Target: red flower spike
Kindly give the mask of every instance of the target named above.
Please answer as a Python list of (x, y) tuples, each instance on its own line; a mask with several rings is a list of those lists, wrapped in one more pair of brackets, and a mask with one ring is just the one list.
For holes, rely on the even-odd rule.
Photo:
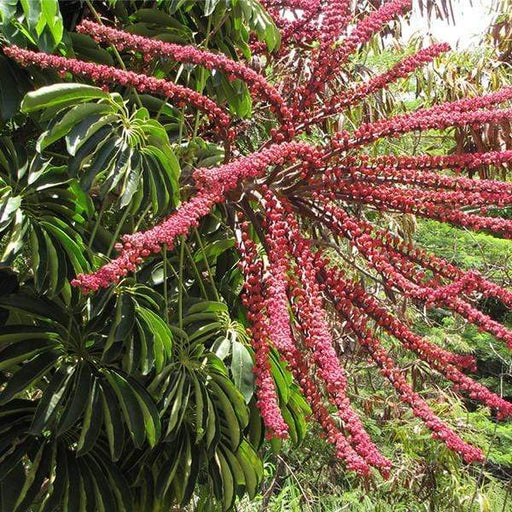
[(379, 367), (383, 376), (388, 380), (400, 395), (402, 400), (411, 407), (414, 415), (421, 419), (432, 432), (432, 437), (442, 441), (451, 449), (459, 453), (467, 463), (482, 461), (484, 457), (481, 450), (466, 443), (436, 416), (420, 396), (412, 390), (401, 371), (395, 367), (388, 354), (377, 339), (371, 335), (370, 331), (365, 326), (367, 316), (357, 311), (346, 297), (342, 283), (336, 279), (336, 273), (330, 272), (329, 288), (324, 286), (323, 288), (331, 299), (334, 306), (357, 337), (361, 344), (370, 354), (373, 360)]
[(120, 49), (128, 49), (140, 52), (147, 58), (157, 58), (168, 57), (178, 62), (195, 64), (211, 70), (214, 69), (224, 72), (229, 80), (237, 78), (244, 81), (253, 95), (268, 101), (279, 115), (280, 120), (285, 124), (291, 122), (292, 115), (278, 91), (267, 82), (260, 74), (243, 64), (232, 60), (221, 54), (217, 54), (196, 48), (192, 46), (184, 46), (163, 41), (144, 37), (101, 25), (89, 20), (83, 20), (76, 30), (90, 36), (99, 43), (113, 44)]
[(25, 50), (13, 45), (2, 49), (5, 54), (24, 66), (36, 65), (42, 68), (48, 68), (63, 72), (69, 72), (80, 77), (87, 77), (99, 84), (116, 84), (133, 87), (140, 92), (159, 94), (180, 104), (184, 102), (205, 113), (214, 124), (227, 136), (228, 128), (231, 122), (230, 116), (212, 100), (205, 96), (184, 86), (177, 85), (169, 81), (118, 69), (110, 66), (86, 62), (76, 59)]
[(267, 433), (267, 438), (277, 437), (282, 439), (288, 437), (288, 427), (281, 414), (274, 381), (270, 369), (270, 352), (268, 344), (269, 328), (261, 286), (263, 266), (262, 260), (258, 257), (255, 245), (248, 237), (247, 231), (243, 230), (244, 235), (238, 245), (241, 256), (240, 266), (245, 278), (242, 302), (248, 312), (248, 318), (252, 326), (251, 331), (251, 341), (255, 355), (255, 364), (253, 370), (255, 375), (257, 400), (256, 404), (260, 411)]
[(289, 215), (288, 219), (290, 250), (297, 263), (296, 270), (299, 278), (289, 277), (290, 287), (293, 291), (295, 301), (291, 303), (306, 345), (312, 352), (314, 360), (318, 367), (318, 377), (325, 381), (328, 397), (332, 404), (337, 407), (337, 412), (351, 436), (350, 440), (355, 449), (368, 463), (382, 470), (385, 475), (389, 470), (392, 464), (380, 454), (366, 432), (359, 418), (352, 408), (345, 392), (347, 383), (345, 375), (338, 358), (322, 307), (322, 301), (316, 279), (313, 255), (311, 254), (307, 241), (300, 236), (295, 221)]
[(363, 475), (369, 474), (369, 467), (363, 458), (355, 452), (343, 434), (336, 427), (323, 402), (321, 395), (314, 381), (309, 376), (309, 369), (300, 350), (292, 336), (287, 296), (287, 275), (289, 268), (287, 257), (287, 244), (286, 234), (288, 227), (281, 212), (271, 195), (267, 194), (266, 199), (268, 234), (266, 238), (269, 249), (269, 270), (265, 280), (266, 288), (266, 307), (269, 318), (268, 332), (273, 345), (277, 348), (287, 363), (312, 408), (314, 417), (324, 429), (328, 440), (336, 447), (336, 456), (345, 461), (347, 468)]
[(413, 351), (422, 359), (452, 382), (457, 390), (463, 391), (472, 399), (480, 401), (492, 409), (496, 409), (500, 418), (512, 416), (512, 405), (462, 373), (452, 362), (454, 354), (450, 354), (440, 347), (411, 332), (405, 324), (387, 312), (385, 308), (379, 306), (377, 300), (369, 294), (359, 285), (344, 278), (343, 273), (340, 269), (332, 268), (326, 268), (328, 264), (324, 262), (320, 265), (321, 271), (318, 276), (328, 285), (329, 289), (339, 291), (356, 307), (366, 315), (371, 318), (408, 348)]

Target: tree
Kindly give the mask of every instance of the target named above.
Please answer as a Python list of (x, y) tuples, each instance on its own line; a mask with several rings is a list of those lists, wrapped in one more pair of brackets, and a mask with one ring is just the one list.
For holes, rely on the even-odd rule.
[[(416, 334), (393, 307), (397, 297), (453, 312), (512, 348), (512, 331), (478, 308), (481, 296), (511, 307), (512, 294), (476, 271), (466, 271), (421, 249), (386, 228), (385, 219), (413, 215), (508, 239), (512, 231), (507, 215), (512, 190), (508, 182), (464, 177), (462, 172), (510, 165), (512, 151), (408, 155), (391, 153), (385, 141), (419, 132), (496, 124), (510, 120), (512, 88), (381, 118), (369, 101), (450, 49), (435, 43), (397, 61), (387, 70), (364, 80), (353, 56), (363, 56), (372, 38), (411, 6), (409, 0), (390, 0), (353, 18), (349, 2), (269, 1), (238, 0), (231, 3), (160, 2), (159, 8), (118, 2), (87, 4), (88, 18), (66, 20), (53, 2), (3, 6), (4, 68), (28, 93), (22, 98), (8, 88), (2, 108), (8, 134), (1, 147), (3, 259), (1, 362), (5, 385), (0, 392), (2, 502), (5, 510), (23, 511), (37, 504), (41, 510), (167, 510), (175, 504), (231, 509), (238, 495), (255, 496), (264, 472), (258, 450), (266, 436), (277, 451), (285, 438), (301, 443), (309, 416), (317, 422), (347, 469), (365, 478), (389, 475), (393, 463), (376, 448), (349, 396), (349, 380), (342, 363), (346, 356), (368, 358), (433, 435), (468, 463), (482, 462), (483, 452), (439, 417), (395, 362), (387, 345), (390, 338), (428, 364), (472, 404), (481, 403), (503, 420), (512, 413), (512, 404), (466, 375), (476, 368), (471, 355), (453, 353)], [(388, 303), (367, 293), (361, 275), (382, 283)], [(339, 346), (339, 330), (353, 340), (352, 346)]]

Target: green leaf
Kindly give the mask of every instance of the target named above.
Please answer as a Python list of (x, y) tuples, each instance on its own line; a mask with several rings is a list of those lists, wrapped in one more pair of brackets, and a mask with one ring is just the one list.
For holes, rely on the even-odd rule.
[(56, 410), (62, 399), (68, 382), (74, 372), (75, 368), (70, 365), (64, 365), (56, 371), (49, 384), (45, 390), (34, 415), (32, 423), (29, 431), (35, 435), (41, 434), (44, 429), (49, 427), (50, 420), (54, 417)]
[(21, 363), (28, 361), (37, 354), (41, 354), (50, 350), (54, 349), (57, 345), (55, 341), (49, 341), (48, 339), (30, 338), (11, 344), (0, 352), (0, 370), (10, 369)]
[(49, 328), (42, 326), (38, 326), (17, 324), (13, 325), (3, 326), (0, 335), (0, 348), (10, 344), (30, 339), (52, 339), (57, 337), (57, 334)]
[(0, 232), (5, 230), (13, 220), (15, 216), (15, 212), (20, 208), (22, 201), (22, 196), (15, 196), (13, 197), (8, 197), (7, 199), (3, 199), (0, 205)]
[[(72, 156), (77, 156), (79, 148), (83, 147), (86, 142), (90, 140), (95, 142), (92, 146), (92, 149), (96, 149), (96, 141), (100, 141), (104, 138), (97, 138), (105, 132), (104, 128), (101, 132), (100, 130), (118, 119), (116, 115), (94, 115), (83, 119), (78, 124), (73, 127), (65, 137), (67, 151)], [(93, 138), (94, 134), (98, 134), (98, 137)]]
[(141, 316), (152, 330), (155, 336), (155, 342), (160, 344), (163, 349), (163, 353), (165, 357), (165, 361), (162, 357), (161, 367), (157, 365), (157, 371), (161, 371), (163, 364), (171, 354), (172, 350), (172, 342), (173, 336), (171, 331), (162, 318), (152, 311), (146, 308), (136, 306), (136, 313)]
[(64, 448), (59, 444), (57, 448), (55, 471), (55, 478), (49, 488), (46, 498), (41, 507), (41, 512), (53, 512), (57, 510), (64, 498), (66, 489), (69, 485), (67, 462), (67, 460)]
[(6, 308), (28, 313), (34, 316), (45, 320), (49, 318), (61, 325), (67, 325), (69, 318), (66, 313), (61, 310), (56, 304), (43, 296), (35, 297), (21, 293), (0, 296), (0, 306)]
[[(19, 107), (25, 93), (31, 88), (31, 84), (25, 72), (18, 67), (15, 63), (8, 59), (4, 55), (0, 55), (0, 75), (2, 79), (0, 82), (0, 120), (4, 122), (12, 118), (20, 112)], [(0, 10), (3, 2), (0, 0)]]
[(32, 267), (36, 289), (40, 291), (43, 289), (45, 281), (47, 277), (48, 255), (45, 239), (42, 231), (38, 225), (32, 222), (30, 234), (31, 245), (32, 263)]
[(126, 379), (122, 377), (118, 374), (112, 371), (104, 371), (109, 383), (114, 391), (117, 397), (122, 410), (124, 418), (136, 447), (142, 448), (146, 435), (145, 432), (145, 415), (140, 406), (137, 395)]
[(233, 450), (236, 450), (240, 443), (241, 435), (241, 426), (238, 420), (232, 403), (229, 398), (220, 386), (213, 380), (208, 383), (213, 392), (212, 395), (213, 399), (216, 404), (218, 409), (222, 410), (224, 417), (227, 429), (229, 433), (229, 437)]
[(41, 7), (42, 13), (45, 17), (46, 25), (49, 29), (51, 33), (56, 46), (61, 42), (63, 34), (63, 21), (60, 12), (58, 0), (41, 0)]
[(161, 426), (159, 412), (153, 400), (145, 388), (132, 378), (128, 378), (129, 382), (133, 389), (143, 413), (147, 439), (150, 446), (153, 447), (161, 436)]
[(87, 406), (84, 417), (83, 425), (77, 447), (77, 456), (82, 456), (93, 448), (100, 433), (103, 420), (103, 411), (101, 403), (100, 389), (99, 386), (98, 379), (95, 378), (90, 395), (88, 398)]
[(97, 116), (108, 112), (111, 110), (111, 106), (106, 103), (86, 103), (74, 106), (58, 121), (52, 126), (50, 130), (43, 132), (39, 138), (36, 145), (37, 151), (41, 152), (47, 147), (61, 138), (68, 134), (71, 129), (85, 119), (89, 117)]
[(184, 395), (183, 390), (186, 385), (187, 392), (188, 394), (188, 383), (186, 383), (186, 377), (182, 372), (173, 387), (173, 388), (168, 391), (167, 396), (164, 397), (164, 410), (172, 400), (172, 405), (169, 417), (167, 430), (166, 433), (166, 437), (171, 435), (176, 426), (179, 424), (180, 411), (182, 410), (182, 403), (184, 399)]
[(110, 137), (105, 141), (101, 142), (99, 148), (93, 155), (90, 163), (80, 178), (80, 184), (85, 191), (89, 190), (98, 174), (111, 166), (112, 161), (116, 158), (122, 143), (121, 139), (117, 137)]
[(48, 476), (52, 462), (51, 446), (45, 443), (44, 443), (39, 450), (33, 461), (24, 485), (19, 495), (15, 506), (13, 512), (23, 512), (28, 510), (34, 499), (40, 490), (45, 478)]
[(84, 410), (86, 406), (88, 398), (90, 395), (92, 383), (92, 375), (89, 366), (84, 363), (79, 366), (78, 371), (75, 372), (73, 382), (72, 393), (67, 403), (64, 411), (60, 419), (57, 431), (58, 436), (67, 431), (78, 419)]
[[(9, 453), (2, 456), (0, 463), (0, 471), (1, 469), (0, 478), (1, 481), (8, 481), (7, 477), (9, 476), (11, 472), (15, 472), (18, 464), (23, 463), (22, 459), (26, 456), (27, 452), (32, 449), (33, 445), (35, 444), (35, 440), (33, 439), (26, 442), (21, 443), (17, 446), (13, 446), (9, 449)], [(10, 510), (12, 510), (12, 506)]]
[(254, 391), (254, 386), (253, 361), (251, 355), (246, 347), (241, 342), (234, 340), (232, 344), (232, 352), (231, 369), (233, 377), (233, 381), (242, 394), (246, 403), (249, 403)]
[(119, 510), (117, 500), (114, 495), (109, 481), (103, 470), (95, 460), (91, 457), (87, 457), (84, 461), (83, 467), (87, 472), (93, 483), (96, 498), (97, 510), (99, 512), (107, 512)]
[(231, 469), (226, 459), (219, 449), (216, 452), (215, 458), (220, 470), (222, 482), (223, 492), (222, 498), (223, 506), (223, 510), (229, 510), (233, 505), (235, 498), (235, 490), (234, 477)]
[(210, 16), (214, 11), (216, 7), (220, 0), (205, 0), (203, 8), (204, 15), (206, 16)]
[(69, 483), (67, 487), (64, 499), (63, 509), (67, 512), (76, 511), (85, 512), (85, 507), (86, 499), (84, 485), (79, 472), (75, 457), (72, 453), (68, 452), (66, 453), (67, 459), (67, 464), (69, 479)]
[(123, 473), (119, 470), (117, 465), (111, 463), (104, 458), (96, 459), (97, 463), (104, 468), (106, 475), (110, 482), (110, 486), (117, 499), (118, 507), (115, 511), (122, 512), (131, 512), (134, 510), (133, 501), (133, 495), (130, 487)]
[(6, 403), (19, 393), (24, 391), (28, 391), (33, 384), (34, 384), (54, 366), (59, 356), (58, 352), (52, 350), (37, 356), (26, 364), (11, 377), (6, 386), (0, 393), (0, 406)]
[(227, 312), (228, 310), (227, 305), (221, 302), (209, 301), (201, 301), (196, 304), (191, 305), (187, 312), (187, 316), (195, 313), (218, 312)]
[(64, 229), (65, 224), (60, 224), (59, 219), (53, 219), (54, 223), (43, 221), (41, 222), (41, 226), (45, 227), (48, 232), (52, 233), (53, 236), (58, 239), (62, 248), (67, 255), (71, 263), (76, 274), (84, 272), (89, 269), (89, 265), (84, 256), (85, 248), (83, 241), (80, 245), (67, 234)]
[(14, 508), (17, 499), (23, 487), (25, 480), (25, 469), (23, 463), (20, 461), (0, 483), (0, 508), (1, 512), (11, 512)]
[(271, 51), (279, 47), (281, 40), (280, 33), (270, 16), (263, 7), (258, 0), (239, 0), (240, 5), (245, 19), (250, 28), (255, 31), (261, 41), (264, 39), (270, 52)]
[(180, 462), (182, 458), (183, 445), (179, 446), (175, 457), (170, 458), (161, 468), (158, 475), (155, 486), (155, 492), (157, 496), (161, 499), (165, 496), (176, 474), (177, 469)]
[(105, 425), (110, 451), (112, 461), (117, 461), (120, 457), (123, 449), (124, 441), (124, 433), (125, 431), (122, 420), (122, 414), (114, 393), (111, 387), (106, 383), (102, 383), (102, 399)]
[(126, 341), (132, 334), (135, 321), (135, 307), (133, 299), (128, 294), (120, 294), (116, 302), (115, 314), (111, 328), (104, 350), (104, 357), (112, 345), (120, 341)]
[(210, 243), (204, 247), (204, 250), (198, 250), (194, 256), (194, 262), (200, 262), (206, 259), (210, 264), (214, 264), (218, 256), (228, 249), (234, 246), (235, 240), (231, 238), (229, 239), (222, 239), (216, 240)]
[(101, 99), (106, 98), (110, 95), (100, 88), (88, 85), (75, 83), (60, 83), (43, 87), (26, 95), (21, 105), (21, 111), (28, 113), (47, 108), (57, 106), (64, 107), (92, 99)]
[(244, 401), (243, 396), (241, 393), (227, 377), (216, 372), (212, 372), (212, 379), (218, 384), (229, 398), (229, 400), (233, 407), (241, 427), (245, 428), (249, 421), (249, 414), (247, 406)]
[(45, 243), (48, 256), (49, 276), (49, 282), (48, 291), (50, 296), (53, 296), (59, 289), (59, 278), (62, 274), (62, 268), (60, 268), (60, 261), (57, 250), (52, 240), (45, 230), (43, 232), (43, 236)]

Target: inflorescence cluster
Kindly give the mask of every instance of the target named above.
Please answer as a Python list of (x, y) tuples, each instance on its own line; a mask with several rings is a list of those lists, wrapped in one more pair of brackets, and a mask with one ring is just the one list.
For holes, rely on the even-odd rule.
[[(413, 412), (437, 438), (469, 462), (483, 460), (482, 450), (470, 445), (436, 415), (408, 381), (375, 333), (378, 326), (446, 378), (457, 392), (492, 409), (500, 419), (512, 416), (512, 405), (463, 373), (476, 369), (472, 356), (453, 354), (411, 331), (408, 325), (341, 268), (327, 247), (342, 240), (389, 289), (429, 306), (440, 306), (457, 314), (512, 347), (512, 332), (475, 307), (475, 297), (493, 297), (512, 309), (512, 293), (473, 271), (464, 271), (366, 220), (360, 208), (411, 214), (512, 239), (512, 221), (487, 212), (512, 205), (512, 184), (462, 176), (462, 172), (486, 166), (508, 165), (512, 160), (512, 151), (439, 156), (429, 155), (368, 157), (362, 149), (375, 141), (414, 132), (493, 123), (512, 118), (512, 109), (499, 107), (512, 99), (512, 86), (488, 95), (460, 100), (361, 125), (353, 130), (340, 130), (320, 146), (300, 142), (297, 136), (326, 119), (358, 105), (365, 98), (408, 76), (449, 49), (446, 44), (435, 44), (410, 55), (380, 75), (342, 90), (336, 78), (355, 52), (390, 21), (410, 8), (410, 0), (389, 0), (365, 18), (353, 23), (349, 0), (265, 0), (265, 5), (283, 34), (276, 67), (287, 60), (281, 57), (293, 54), (301, 69), (277, 86), (249, 66), (220, 54), (138, 36), (86, 20), (77, 29), (99, 42), (142, 54), (145, 60), (168, 59), (224, 73), (229, 80), (242, 79), (255, 99), (267, 104), (275, 119), (269, 140), (255, 152), (194, 173), (197, 193), (157, 226), (146, 231), (124, 236), (117, 257), (90, 275), (78, 275), (73, 284), (88, 293), (116, 283), (162, 247), (172, 248), (178, 236), (187, 234), (217, 203), (225, 202), (238, 211), (233, 221), (245, 284), (242, 301), (247, 310), (255, 356), (257, 402), (269, 437), (287, 438), (288, 427), (281, 413), (268, 357), (274, 349), (288, 367), (312, 408), (312, 417), (323, 427), (326, 437), (348, 468), (364, 475), (373, 467), (386, 476), (392, 463), (379, 453), (348, 398), (348, 383), (330, 323), (337, 317)], [(187, 106), (205, 113), (217, 137), (236, 143), (235, 121), (222, 106), (200, 93), (169, 81), (101, 65), (9, 46), (3, 52), (23, 65), (50, 68), (99, 83), (130, 86), (139, 91), (163, 96), (178, 106)], [(301, 13), (294, 21), (283, 15), (285, 10)], [(314, 233), (323, 233), (326, 244), (317, 243)], [(262, 258), (259, 244), (267, 251)]]

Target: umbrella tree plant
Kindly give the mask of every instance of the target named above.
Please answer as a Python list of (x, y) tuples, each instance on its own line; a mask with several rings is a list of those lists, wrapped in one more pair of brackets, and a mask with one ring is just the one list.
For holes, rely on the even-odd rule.
[[(383, 283), (388, 299), (400, 295), (429, 307), (444, 307), (512, 348), (512, 332), (479, 309), (475, 299), (482, 296), (512, 306), (512, 294), (475, 271), (465, 271), (401, 238), (382, 224), (384, 215), (413, 215), (510, 239), (512, 223), (506, 216), (512, 194), (509, 183), (464, 176), (469, 170), (510, 165), (511, 150), (444, 155), (374, 154), (380, 141), (419, 132), (502, 123), (510, 119), (511, 88), (351, 125), (350, 112), (450, 50), (444, 43), (427, 46), (367, 80), (358, 80), (354, 62), (373, 37), (410, 8), (410, 0), (391, 0), (354, 19), (350, 1), (269, 0), (262, 3), (244, 0), (217, 11), (217, 2), (206, 2), (203, 18), (174, 4), (164, 16), (167, 29), (158, 33), (159, 10), (142, 8), (133, 15), (131, 30), (116, 28), (89, 3), (90, 18), (76, 26), (77, 51), (53, 54), (24, 48), (12, 40), (2, 48), (6, 57), (27, 69), (35, 81), (42, 69), (53, 83), (26, 94), (20, 108), (39, 132), (32, 158), (22, 146), (4, 139), (0, 161), (5, 261), (18, 271), (3, 269), (1, 359), (5, 385), (0, 392), (2, 495), (5, 510), (27, 510), (36, 502), (42, 510), (161, 510), (191, 501), (198, 486), (207, 487), (225, 510), (244, 492), (254, 497), (263, 476), (257, 450), (266, 436), (277, 450), (282, 439), (303, 440), (307, 418), (317, 422), (347, 470), (366, 478), (389, 475), (393, 465), (372, 440), (350, 398), (349, 380), (334, 330), (341, 327), (356, 341), (361, 350), (434, 437), (469, 463), (483, 462), (483, 451), (437, 415), (401, 371), (378, 332), (382, 330), (444, 377), (461, 396), (489, 407), (500, 421), (512, 414), (512, 404), (467, 375), (476, 368), (471, 355), (453, 353), (416, 334), (386, 302), (369, 294), (358, 278), (359, 272)], [(229, 46), (218, 41), (238, 20), (241, 37)], [(184, 19), (206, 34), (203, 46), (184, 44), (193, 34)], [(207, 48), (215, 38), (220, 53)]]

